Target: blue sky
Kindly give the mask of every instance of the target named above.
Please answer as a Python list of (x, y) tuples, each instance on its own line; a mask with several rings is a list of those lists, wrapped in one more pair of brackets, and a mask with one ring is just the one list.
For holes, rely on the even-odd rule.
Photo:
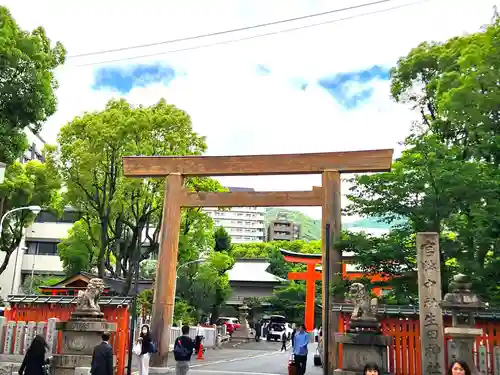
[[(42, 134), (48, 141), (55, 142), (59, 128), (74, 117), (87, 111), (102, 110), (110, 98), (122, 97), (135, 105), (150, 105), (162, 98), (189, 112), (194, 130), (207, 137), (209, 155), (319, 152), (387, 148), (396, 148), (408, 131), (417, 116), (410, 109), (391, 100), (388, 71), (399, 59), (423, 41), (442, 40), (467, 32), (474, 32), (491, 19), (493, 3), (489, 0), (451, 0), (429, 1), (393, 10), (387, 8), (407, 4), (408, 0), (400, 0), (363, 9), (339, 12), (264, 28), (182, 42), (161, 43), (170, 40), (302, 16), (362, 4), (363, 0), (340, 0), (333, 3), (325, 0), (213, 0), (209, 1), (195, 0), (142, 0), (140, 7), (122, 0), (73, 2), (53, 0), (53, 8), (37, 0), (4, 0), (3, 5), (8, 7), (23, 29), (33, 29), (42, 24), (51, 39), (61, 41), (68, 51), (67, 62), (55, 73), (58, 80), (58, 111), (45, 125)], [(246, 186), (261, 190), (308, 190), (321, 183), (319, 176), (267, 176), (219, 179), (224, 183), (233, 186)], [(120, 51), (78, 57), (74, 55), (112, 49)], [(318, 209), (302, 209), (316, 218), (320, 216)], [(150, 46), (132, 49), (126, 48), (145, 44)], [(275, 33), (265, 37), (254, 37), (264, 33)]]
[[(374, 65), (365, 69), (347, 72), (332, 73), (311, 82), (305, 79), (296, 77), (288, 77), (289, 82), (296, 90), (305, 91), (313, 84), (327, 91), (336, 102), (345, 109), (354, 110), (365, 103), (369, 102), (374, 93), (373, 81), (389, 81), (389, 67)], [(155, 63), (124, 66), (108, 66), (96, 69), (92, 86), (93, 90), (108, 90), (115, 91), (122, 95), (129, 94), (132, 89), (138, 87), (146, 88), (150, 85), (157, 84), (167, 86), (178, 76), (186, 77), (190, 73), (181, 74), (173, 67), (165, 63), (155, 62)], [(256, 64), (255, 69), (256, 76), (269, 77), (273, 75), (273, 69), (263, 64)], [(265, 90), (265, 83), (261, 89)]]

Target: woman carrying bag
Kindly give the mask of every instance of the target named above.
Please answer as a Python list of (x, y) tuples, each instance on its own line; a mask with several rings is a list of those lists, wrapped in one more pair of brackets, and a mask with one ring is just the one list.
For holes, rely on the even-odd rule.
[(39, 335), (36, 335), (32, 343), (26, 353), (21, 366), (19, 370), (19, 375), (44, 375), (49, 374), (46, 367), (49, 363), (49, 359), (45, 359), (46, 350), (49, 348), (43, 336)]
[(138, 357), (139, 375), (149, 375), (149, 361), (151, 353), (156, 353), (156, 347), (151, 339), (150, 330), (148, 325), (142, 325), (140, 336), (133, 349), (133, 353)]

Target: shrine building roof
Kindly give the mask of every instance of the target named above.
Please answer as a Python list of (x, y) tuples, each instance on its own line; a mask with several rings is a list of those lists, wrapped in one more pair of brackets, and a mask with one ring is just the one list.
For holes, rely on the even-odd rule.
[(270, 267), (270, 262), (266, 259), (237, 259), (232, 269), (227, 272), (230, 283), (231, 282), (277, 283), (288, 282), (288, 280), (278, 277), (266, 271)]

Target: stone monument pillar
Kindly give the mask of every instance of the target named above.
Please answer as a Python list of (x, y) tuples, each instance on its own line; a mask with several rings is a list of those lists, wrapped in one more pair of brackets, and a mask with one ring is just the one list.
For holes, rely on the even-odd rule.
[(239, 315), (240, 327), (232, 333), (231, 341), (240, 342), (247, 342), (252, 339), (251, 330), (248, 324), (248, 319), (247, 321), (249, 307), (245, 304), (239, 307), (240, 317)]
[(417, 253), (419, 303), (420, 338), (421, 348), (421, 373), (427, 375), (441, 375), (445, 373), (445, 366), (443, 324), (442, 310), (439, 304), (442, 298), (440, 263), (439, 234), (434, 232), (417, 233), (416, 239)]
[(348, 331), (347, 333), (335, 333), (335, 343), (343, 344), (342, 359), (342, 369), (335, 369), (335, 375), (362, 375), (364, 366), (368, 362), (376, 363), (381, 368), (381, 374), (388, 374), (387, 365), (387, 347), (392, 343), (392, 338), (387, 336), (382, 335), (379, 322), (376, 316), (378, 309), (378, 298), (370, 298), (364, 285), (360, 283), (352, 283), (349, 290), (350, 299), (354, 306)]
[(90, 368), (93, 350), (95, 346), (102, 342), (101, 335), (105, 332), (113, 332), (117, 329), (116, 324), (106, 322), (98, 304), (100, 296), (104, 289), (104, 284), (102, 280), (97, 278), (90, 279), (86, 291), (79, 291), (77, 305), (69, 320), (65, 322), (58, 322), (56, 328), (62, 332), (63, 339), (62, 346), (62, 354), (54, 354), (51, 365), (53, 370), (53, 375), (75, 375), (75, 368)]
[(459, 274), (454, 276), (449, 288), (452, 292), (446, 294), (440, 305), (443, 309), (451, 311), (452, 315), (452, 327), (445, 327), (444, 332), (456, 343), (456, 351), (451, 357), (455, 359), (459, 358), (467, 362), (471, 369), (472, 374), (478, 374), (478, 370), (475, 365), (473, 353), (474, 349), (474, 344), (476, 337), (483, 335), (483, 329), (474, 327), (475, 322), (474, 313), (478, 311), (486, 308), (485, 304), (481, 301), (477, 295), (470, 290), (471, 284), (469, 277), (463, 274)]

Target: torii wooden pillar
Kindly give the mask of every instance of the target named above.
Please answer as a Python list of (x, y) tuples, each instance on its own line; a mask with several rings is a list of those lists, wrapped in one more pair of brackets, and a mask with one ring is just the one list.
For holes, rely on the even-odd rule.
[[(390, 170), (393, 150), (380, 150), (306, 154), (227, 156), (185, 156), (173, 157), (151, 156), (132, 156), (123, 158), (125, 176), (138, 178), (159, 177), (166, 177), (165, 199), (163, 213), (162, 230), (154, 296), (152, 324), (152, 337), (159, 343), (158, 354), (152, 358), (153, 366), (166, 367), (170, 343), (170, 328), (173, 316), (177, 259), (182, 207), (214, 207), (259, 206), (263, 207), (300, 206), (323, 206), (323, 227), (329, 222), (335, 239), (340, 234), (340, 173), (384, 172)], [(190, 192), (183, 188), (183, 177), (197, 176), (286, 175), (289, 174), (323, 174), (323, 188), (302, 192), (238, 192), (204, 193)], [(341, 253), (332, 249), (323, 248), (323, 252), (332, 251), (335, 267), (330, 268), (333, 274), (341, 274)], [(328, 355), (333, 359), (331, 373), (335, 368), (337, 351), (330, 348)], [(326, 290), (323, 286), (323, 297)]]

